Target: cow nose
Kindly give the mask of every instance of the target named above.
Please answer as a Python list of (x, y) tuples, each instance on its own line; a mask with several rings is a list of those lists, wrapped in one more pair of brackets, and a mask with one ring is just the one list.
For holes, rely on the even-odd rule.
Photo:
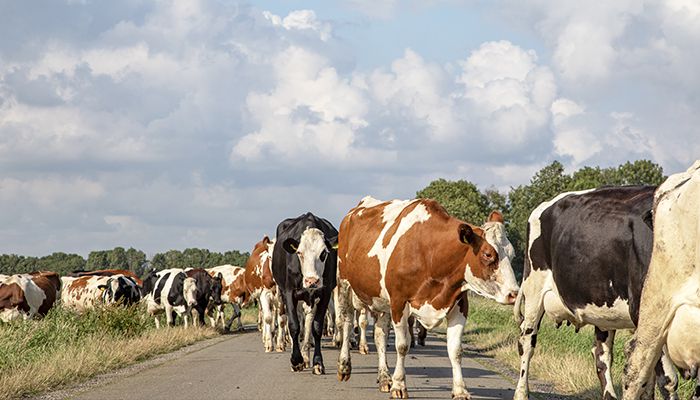
[(516, 298), (518, 294), (518, 291), (512, 291), (507, 295), (506, 300), (506, 304), (511, 305), (513, 305), (515, 302)]
[(305, 278), (304, 281), (308, 288), (309, 287), (313, 287), (317, 286), (319, 279), (314, 277), (312, 278)]

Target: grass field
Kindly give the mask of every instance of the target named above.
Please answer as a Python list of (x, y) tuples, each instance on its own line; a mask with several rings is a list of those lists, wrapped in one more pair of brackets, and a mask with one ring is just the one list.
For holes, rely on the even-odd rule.
[[(218, 332), (210, 327), (185, 329), (181, 326), (157, 330), (154, 321), (141, 309), (135, 306), (126, 308), (120, 307), (93, 310), (80, 315), (60, 307), (54, 307), (43, 320), (19, 321), (8, 324), (0, 324), (0, 399), (9, 399), (43, 392), (60, 386), (85, 380), (96, 375), (144, 360), (159, 354), (166, 353), (201, 340), (217, 336)], [(257, 308), (243, 309), (243, 324), (254, 324), (257, 320)]]
[[(567, 394), (583, 399), (600, 399), (599, 381), (595, 372), (591, 350), (593, 343), (593, 328), (588, 326), (575, 333), (574, 328), (564, 325), (557, 329), (554, 323), (545, 316), (539, 330), (536, 349), (531, 362), (531, 377), (553, 383), (557, 393)], [(520, 358), (517, 352), (517, 342), (519, 335), (519, 328), (514, 319), (512, 306), (504, 306), (477, 296), (470, 296), (470, 307), (464, 339), (469, 349), (478, 353), (496, 358), (518, 372)], [(618, 331), (615, 339), (613, 374), (618, 394), (621, 393), (620, 385), (624, 363), (623, 345), (631, 338), (630, 332)], [(694, 389), (694, 381), (681, 381), (679, 398), (684, 399), (690, 398)]]

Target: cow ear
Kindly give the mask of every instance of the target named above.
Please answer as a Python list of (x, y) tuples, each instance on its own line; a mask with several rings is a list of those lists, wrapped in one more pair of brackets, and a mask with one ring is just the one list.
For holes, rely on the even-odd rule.
[(643, 214), (642, 218), (645, 223), (649, 228), (653, 230), (653, 211), (651, 210), (649, 210)]
[(220, 272), (216, 275), (215, 279), (219, 280), (223, 280), (223, 276), (221, 272)]
[(299, 245), (298, 241), (292, 238), (288, 238), (283, 242), (283, 246), (284, 250), (291, 254), (295, 254), (297, 251)]
[(265, 235), (262, 240), (262, 243), (265, 245), (269, 244), (270, 242), (269, 236)]
[(473, 244), (476, 238), (476, 235), (470, 225), (466, 224), (461, 224), (459, 227), (459, 237), (461, 242), (467, 244)]
[(488, 222), (497, 222), (504, 223), (504, 220), (503, 215), (500, 211), (494, 210), (489, 214), (487, 221)]
[(326, 245), (328, 249), (330, 249), (337, 250), (338, 246), (338, 239), (337, 234), (336, 236), (328, 238), (325, 239)]

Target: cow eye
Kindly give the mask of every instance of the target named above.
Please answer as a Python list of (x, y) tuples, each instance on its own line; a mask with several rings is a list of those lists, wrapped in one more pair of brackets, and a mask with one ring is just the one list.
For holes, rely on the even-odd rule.
[(327, 250), (323, 250), (319, 257), (320, 261), (325, 262), (328, 255), (328, 251)]

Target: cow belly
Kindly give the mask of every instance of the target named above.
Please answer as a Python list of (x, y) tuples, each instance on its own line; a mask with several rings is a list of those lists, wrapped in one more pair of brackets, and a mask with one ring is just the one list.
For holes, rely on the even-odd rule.
[(564, 304), (556, 291), (549, 291), (545, 293), (543, 302), (545, 311), (547, 315), (551, 318), (557, 323), (564, 321), (568, 321), (575, 322), (576, 318), (575, 317)]
[(617, 297), (612, 306), (602, 305), (604, 306), (598, 306), (594, 304), (589, 304), (582, 308), (574, 310), (577, 319), (580, 323), (593, 325), (603, 330), (635, 329), (629, 313), (629, 306), (627, 301)]
[(446, 316), (450, 308), (440, 309), (436, 309), (430, 304), (426, 302), (420, 308), (416, 308), (410, 307), (411, 314), (417, 317), (417, 318), (426, 329), (431, 329), (438, 325)]
[(668, 353), (674, 364), (680, 368), (688, 370), (700, 364), (700, 335), (696, 334), (700, 331), (700, 308), (692, 305), (682, 305), (677, 310), (669, 328), (667, 339)]

